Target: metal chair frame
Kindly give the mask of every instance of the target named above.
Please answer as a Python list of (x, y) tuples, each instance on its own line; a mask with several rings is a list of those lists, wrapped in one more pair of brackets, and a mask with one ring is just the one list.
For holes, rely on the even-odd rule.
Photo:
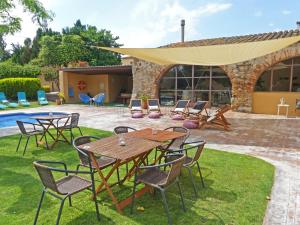
[[(61, 172), (65, 173), (66, 177), (69, 177), (69, 173), (80, 174), (90, 174), (91, 176), (91, 181), (92, 185), (91, 186), (74, 193), (59, 193), (59, 191), (55, 191), (50, 188), (51, 187), (46, 187), (44, 183), (43, 182), (44, 187), (42, 191), (42, 193), (38, 206), (34, 221), (34, 225), (38, 224), (37, 223), (38, 218), (39, 214), (45, 194), (47, 193), (54, 197), (58, 199), (60, 199), (61, 202), (58, 214), (56, 221), (56, 225), (58, 225), (60, 220), (64, 203), (67, 198), (69, 199), (69, 205), (72, 206), (71, 196), (82, 191), (87, 189), (92, 191), (93, 192), (96, 211), (97, 219), (100, 220), (100, 216), (96, 193), (95, 189), (94, 174), (91, 170), (89, 171), (78, 171), (68, 170), (66, 164), (63, 162), (46, 161), (40, 160), (42, 161), (35, 161), (34, 164), (38, 172), (38, 167), (42, 167), (47, 168), (50, 172), (52, 175), (52, 171), (55, 172)], [(42, 164), (54, 164), (63, 165), (64, 169), (61, 169), (45, 166)], [(40, 176), (41, 182), (44, 179)]]
[(78, 126), (80, 114), (78, 113), (71, 113), (70, 116), (70, 122), (69, 122), (64, 126), (59, 126), (59, 124), (60, 120), (64, 119), (66, 118), (63, 118), (59, 120), (57, 121), (57, 125), (58, 129), (59, 129), (63, 128), (65, 131), (69, 131), (70, 133), (71, 139), (71, 143), (73, 142), (74, 138), (73, 129), (77, 128), (79, 131), (81, 136), (83, 136), (83, 134), (80, 127)]

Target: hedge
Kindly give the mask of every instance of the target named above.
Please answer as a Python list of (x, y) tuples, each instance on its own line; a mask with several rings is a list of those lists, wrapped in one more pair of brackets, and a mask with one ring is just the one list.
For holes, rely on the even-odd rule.
[(5, 93), (7, 98), (12, 99), (17, 99), (17, 92), (23, 91), (25, 92), (28, 99), (32, 99), (36, 100), (37, 98), (37, 91), (41, 89), (41, 84), (40, 79), (36, 78), (6, 78), (0, 80), (0, 92), (4, 92)]
[(37, 78), (38, 75), (40, 75), (41, 71), (40, 67), (32, 65), (27, 65), (29, 64), (22, 66), (23, 65), (14, 64), (10, 62), (2, 62), (4, 63), (0, 63), (0, 79), (5, 78), (28, 77), (33, 78)]

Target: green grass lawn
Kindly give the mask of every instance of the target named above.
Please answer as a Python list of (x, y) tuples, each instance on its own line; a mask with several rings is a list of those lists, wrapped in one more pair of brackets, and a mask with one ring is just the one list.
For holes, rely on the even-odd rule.
[[(197, 174), (196, 181), (198, 181), (199, 197), (195, 198), (191, 184), (185, 170), (180, 178), (183, 188), (183, 192), (187, 209), (186, 214), (182, 211), (176, 186), (170, 188), (167, 195), (172, 217), (174, 224), (196, 225), (200, 224), (213, 225), (225, 224), (238, 225), (261, 225), (267, 204), (266, 198), (270, 193), (273, 182), (274, 167), (262, 160), (247, 156), (208, 149), (206, 149), (201, 158), (201, 162), (206, 188), (202, 188), (199, 176), (195, 169), (193, 173)], [(35, 147), (33, 137), (30, 143), (26, 156), (22, 156), (22, 148), (17, 154), (15, 151), (18, 135), (0, 138), (0, 163), (1, 167), (0, 174), (0, 224), (32, 224), (42, 189), (41, 183), (36, 172), (33, 167), (32, 162), (37, 159), (62, 161), (67, 162), (69, 169), (75, 169), (78, 162), (77, 154), (72, 147), (64, 143), (60, 143), (52, 150)], [(101, 222), (97, 221), (93, 202), (90, 199), (90, 192), (83, 192), (73, 196), (73, 206), (69, 207), (67, 200), (62, 215), (61, 224), (75, 225), (108, 224), (120, 224), (124, 225), (143, 224), (167, 224), (167, 219), (165, 215), (160, 195), (151, 195), (147, 193), (136, 201), (136, 207), (143, 206), (144, 212), (135, 210), (134, 215), (129, 214), (129, 207), (125, 208), (124, 214), (120, 215), (116, 210), (106, 192), (102, 192), (98, 197), (101, 217)], [(60, 201), (47, 194), (39, 216), (39, 224), (55, 224)], [(125, 182), (125, 185), (112, 187), (114, 192), (120, 199), (129, 196), (132, 190), (132, 182)], [(112, 134), (109, 132), (93, 129), (83, 128), (84, 135), (94, 135), (104, 137)], [(122, 173), (126, 172), (124, 166)], [(112, 177), (116, 180), (116, 176)]]
[[(34, 108), (40, 107), (44, 106), (37, 103), (39, 102), (34, 101), (30, 101), (30, 106), (22, 106), (20, 105), (15, 108), (7, 107), (6, 109), (0, 110), (0, 112), (19, 109), (23, 109)], [(49, 105), (53, 105), (56, 103), (52, 102), (49, 102), (48, 106)], [(16, 101), (11, 101), (14, 102)]]

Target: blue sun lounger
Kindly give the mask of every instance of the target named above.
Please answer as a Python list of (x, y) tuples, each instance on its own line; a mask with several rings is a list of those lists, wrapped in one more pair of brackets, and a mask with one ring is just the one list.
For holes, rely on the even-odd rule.
[(7, 108), (7, 106), (3, 104), (0, 104), (0, 110), (3, 110)]
[(38, 103), (41, 105), (47, 105), (48, 103), (45, 92), (46, 91), (40, 90), (37, 91)]
[(7, 99), (5, 94), (3, 93), (5, 92), (0, 92), (0, 104), (4, 105), (6, 107), (0, 106), (1, 110), (2, 109), (6, 108), (7, 106), (12, 108), (16, 108), (18, 105), (17, 103), (9, 102)]
[(18, 101), (20, 105), (25, 106), (30, 106), (30, 104), (27, 100), (26, 97), (26, 93), (24, 92), (19, 92), (17, 93), (18, 99)]

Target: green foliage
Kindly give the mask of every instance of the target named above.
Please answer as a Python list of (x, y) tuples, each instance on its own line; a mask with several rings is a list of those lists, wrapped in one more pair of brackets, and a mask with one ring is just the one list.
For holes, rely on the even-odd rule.
[(40, 73), (41, 72), (39, 67), (31, 65), (28, 64), (23, 66), (9, 62), (7, 61), (8, 62), (4, 62), (0, 63), (0, 79), (3, 78), (23, 77), (29, 77), (36, 78)]
[(42, 88), (46, 93), (49, 93), (50, 91), (50, 86), (48, 85), (43, 85)]
[(0, 34), (13, 34), (16, 32), (21, 30), (21, 24), (22, 20), (21, 18), (17, 16), (13, 16), (11, 13), (16, 7), (17, 4), (20, 4), (23, 8), (23, 10), (32, 14), (32, 20), (34, 23), (38, 23), (40, 26), (45, 27), (47, 26), (47, 22), (48, 20), (52, 20), (53, 16), (52, 12), (46, 10), (41, 3), (37, 0), (1, 0), (0, 3), (0, 16), (1, 20), (0, 29)]
[(0, 80), (0, 92), (4, 92), (5, 93), (7, 98), (9, 98), (16, 99), (17, 95), (17, 92), (23, 91), (25, 92), (28, 99), (36, 99), (37, 93), (37, 91), (42, 88), (41, 87), (40, 79), (36, 78), (6, 78)]
[(58, 79), (58, 69), (57, 69), (53, 67), (43, 67), (41, 70), (41, 74), (43, 74), (46, 81), (54, 81)]

